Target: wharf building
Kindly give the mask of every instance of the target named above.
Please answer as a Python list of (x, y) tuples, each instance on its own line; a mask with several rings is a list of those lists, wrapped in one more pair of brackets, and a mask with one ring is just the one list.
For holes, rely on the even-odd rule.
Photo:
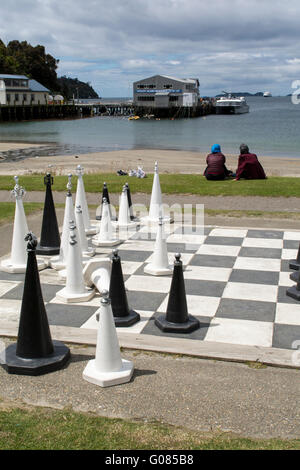
[(57, 95), (53, 97), (50, 94), (50, 90), (35, 80), (31, 79), (24, 75), (20, 75), (0, 74), (0, 122), (7, 121), (19, 121), (41, 119), (58, 119), (63, 118), (78, 117), (79, 111), (74, 105), (64, 104), (63, 96)]
[(133, 83), (133, 105), (135, 114), (141, 116), (145, 116), (153, 115), (156, 117), (168, 117), (172, 118), (179, 117), (191, 117), (198, 116), (203, 114), (203, 107), (199, 89), (200, 85), (198, 78), (177, 78), (164, 75), (156, 75), (137, 81)]
[(34, 104), (47, 104), (50, 93), (48, 89), (35, 80), (30, 79), (23, 75), (16, 75), (0, 74), (0, 105), (8, 105), (18, 106)]

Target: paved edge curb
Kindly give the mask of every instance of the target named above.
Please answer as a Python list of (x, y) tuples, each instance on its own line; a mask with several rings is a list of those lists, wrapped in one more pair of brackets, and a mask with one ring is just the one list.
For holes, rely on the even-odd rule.
[[(249, 362), (278, 367), (300, 369), (300, 363), (293, 362), (293, 353), (297, 351), (257, 346), (240, 345), (215, 342), (200, 342), (184, 338), (160, 337), (149, 335), (137, 335), (132, 333), (118, 332), (119, 345), (123, 348), (128, 349), (180, 355), (185, 356), (191, 356), (203, 359), (207, 359), (245, 363)], [(50, 328), (52, 339), (62, 341), (71, 344), (75, 344), (91, 346), (96, 346), (97, 338), (97, 330), (88, 329), (82, 328), (51, 325)], [(6, 322), (0, 326), (0, 337), (16, 338), (18, 333), (18, 324)]]

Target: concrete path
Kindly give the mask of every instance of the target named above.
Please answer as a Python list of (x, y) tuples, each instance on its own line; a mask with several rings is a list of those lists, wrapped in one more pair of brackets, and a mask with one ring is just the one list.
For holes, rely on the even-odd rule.
[[(228, 362), (178, 355), (172, 355), (140, 350), (124, 349), (121, 356), (133, 360), (135, 367), (134, 376), (130, 383), (105, 389), (89, 384), (82, 379), (82, 372), (88, 360), (94, 357), (95, 351), (93, 346), (78, 346), (72, 345), (72, 361), (63, 370), (40, 377), (32, 377), (9, 375), (0, 367), (0, 399), (3, 405), (13, 402), (18, 405), (26, 403), (38, 406), (47, 406), (56, 408), (71, 407), (75, 410), (92, 412), (104, 416), (149, 421), (155, 420), (200, 431), (230, 431), (245, 436), (260, 438), (278, 437), (285, 438), (300, 438), (300, 414), (299, 407), (300, 397), (299, 370), (281, 367), (261, 366), (254, 360), (248, 363)], [(12, 224), (0, 226), (1, 248), (1, 257), (10, 251)], [(269, 225), (271, 221), (257, 220), (229, 219), (230, 224), (236, 226), (237, 220), (244, 226), (263, 226), (264, 221)], [(28, 217), (30, 227), (39, 237), (42, 213)], [(288, 227), (287, 222), (283, 220), (272, 220), (274, 228)], [(0, 340), (0, 351), (10, 340), (3, 336)], [(56, 209), (60, 226), (63, 218), (63, 209)], [(213, 219), (210, 224), (215, 225), (215, 220), (219, 220), (219, 225), (225, 225), (224, 219)], [(89, 194), (88, 203), (94, 203)]]
[(198, 431), (220, 431), (237, 433), (241, 436), (256, 438), (300, 438), (300, 414), (299, 407), (300, 391), (298, 370), (269, 367), (265, 367), (256, 369), (247, 364), (214, 361), (181, 356), (123, 350), (121, 356), (133, 361), (135, 369), (131, 382), (118, 386), (106, 388), (98, 387), (83, 380), (82, 373), (88, 360), (94, 357), (95, 349), (90, 347), (76, 347), (71, 348), (72, 360), (63, 370), (37, 377), (10, 375), (0, 367), (0, 398), (3, 407), (12, 402), (16, 405), (27, 404), (57, 408), (70, 407), (77, 411), (91, 412), (101, 416), (116, 417), (147, 422), (156, 421), (184, 427)]

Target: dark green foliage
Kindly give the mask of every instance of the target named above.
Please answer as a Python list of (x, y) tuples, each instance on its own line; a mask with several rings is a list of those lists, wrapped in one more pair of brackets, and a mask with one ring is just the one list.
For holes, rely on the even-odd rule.
[(34, 79), (47, 88), (54, 94), (58, 93), (63, 95), (67, 99), (78, 98), (98, 98), (97, 94), (89, 84), (79, 81), (76, 77), (75, 79), (64, 77), (58, 78), (56, 72), (59, 61), (45, 51), (45, 47), (41, 45), (33, 46), (26, 41), (21, 42), (17, 40), (10, 41), (7, 45), (0, 39), (0, 73), (5, 74), (12, 74), (25, 75), (29, 78)]
[(40, 45), (33, 47), (26, 41), (21, 42), (14, 40), (9, 42), (7, 46), (1, 41), (0, 44), (0, 67), (1, 73), (23, 74), (31, 78), (36, 80), (50, 90), (55, 90), (59, 89), (58, 87), (56, 70), (58, 65), (59, 60), (56, 59), (49, 54), (46, 54), (44, 46)]
[(65, 76), (63, 76), (57, 79), (61, 90), (64, 96), (68, 99), (78, 98), (81, 99), (95, 99), (99, 98), (98, 94), (92, 88), (89, 83), (85, 83), (78, 80), (77, 78), (73, 79)]

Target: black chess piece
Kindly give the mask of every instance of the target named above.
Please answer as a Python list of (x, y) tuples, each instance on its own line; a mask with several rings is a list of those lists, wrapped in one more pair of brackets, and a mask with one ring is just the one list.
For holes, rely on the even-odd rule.
[(60, 369), (66, 364), (70, 357), (70, 350), (62, 343), (58, 341), (52, 341), (49, 325), (42, 294), (36, 258), (36, 253), (37, 239), (31, 231), (24, 239), (28, 241), (27, 248), (28, 255), (19, 325), (17, 342), (8, 346), (5, 351), (5, 362), (2, 364), (8, 373), (15, 374), (36, 376)]
[(129, 185), (128, 183), (125, 183), (126, 188), (127, 192), (127, 197), (128, 201), (129, 211), (131, 221), (135, 221), (137, 219), (134, 214), (133, 211), (133, 207), (132, 203), (131, 194), (130, 190)]
[(173, 273), (166, 314), (158, 316), (155, 320), (155, 325), (164, 332), (183, 333), (189, 333), (199, 328), (200, 324), (198, 320), (192, 316), (188, 314), (185, 287), (183, 273), (182, 263), (180, 254), (176, 254), (174, 264)]
[(117, 219), (117, 217), (116, 216), (112, 216), (110, 202), (109, 194), (106, 181), (105, 183), (104, 181), (103, 186), (102, 194), (101, 205), (100, 214), (98, 215), (96, 215), (96, 220), (101, 220), (102, 218), (103, 202), (104, 198), (105, 198), (108, 204), (110, 216), (111, 216), (111, 220), (116, 221)]
[(294, 286), (290, 287), (286, 290), (286, 295), (298, 301), (300, 300), (300, 270), (293, 273), (289, 277), (297, 283)]
[(59, 254), (60, 248), (60, 238), (56, 214), (53, 198), (51, 186), (53, 185), (53, 178), (50, 173), (46, 173), (48, 174), (44, 177), (44, 183), (46, 186), (45, 200), (44, 207), (42, 225), (40, 241), (38, 244), (36, 251), (37, 254), (50, 255), (54, 255)]
[(140, 320), (140, 315), (136, 312), (128, 307), (128, 302), (124, 282), (120, 257), (118, 254), (118, 250), (113, 250), (112, 263), (111, 277), (110, 281), (109, 294), (111, 301), (112, 310), (116, 327), (125, 327), (130, 326), (134, 324)]

